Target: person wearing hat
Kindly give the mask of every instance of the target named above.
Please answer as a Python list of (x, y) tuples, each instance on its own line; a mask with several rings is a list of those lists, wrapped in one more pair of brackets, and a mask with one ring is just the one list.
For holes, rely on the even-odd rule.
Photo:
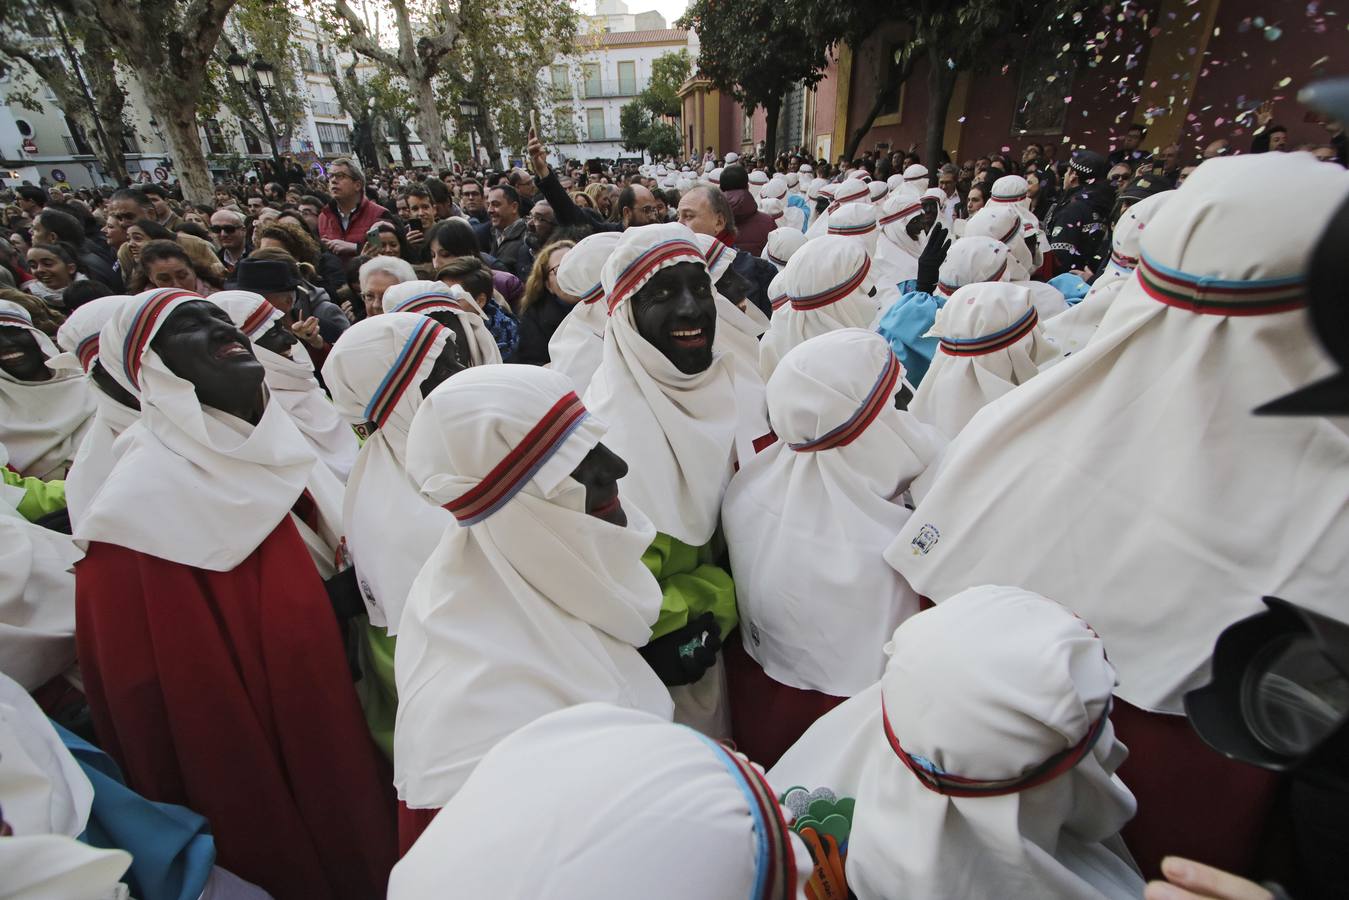
[(1110, 163), (1098, 153), (1088, 150), (1077, 150), (1070, 159), (1065, 177), (1063, 198), (1050, 215), (1049, 238), (1056, 274), (1065, 272), (1094, 273), (1100, 268), (1102, 251), (1109, 246), (1106, 242), (1107, 220), (1116, 200), (1116, 192), (1106, 179)]
[(298, 290), (304, 283), (296, 266), (287, 254), (285, 259), (247, 258), (238, 264), (233, 289), (262, 295), (285, 316), (289, 328), (305, 345), (316, 365), (321, 364), (327, 350), (350, 324), (340, 309), (323, 295), (318, 295), (306, 290)]

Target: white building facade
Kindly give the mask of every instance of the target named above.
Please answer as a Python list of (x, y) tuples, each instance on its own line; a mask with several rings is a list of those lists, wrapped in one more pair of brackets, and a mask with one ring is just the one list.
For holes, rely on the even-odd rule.
[(649, 85), (655, 59), (690, 48), (691, 31), (668, 27), (658, 12), (630, 14), (622, 0), (598, 0), (596, 16), (587, 17), (571, 53), (557, 58), (541, 75), (552, 88), (553, 142), (552, 155), (558, 158), (615, 160), (637, 156), (622, 149), (620, 121), (620, 110)]

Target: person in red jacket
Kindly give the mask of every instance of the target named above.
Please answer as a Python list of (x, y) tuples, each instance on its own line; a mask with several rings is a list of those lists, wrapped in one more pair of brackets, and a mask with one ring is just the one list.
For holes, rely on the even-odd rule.
[(757, 202), (748, 189), (748, 174), (744, 167), (736, 165), (725, 168), (721, 174), (720, 188), (731, 208), (735, 222), (735, 247), (756, 256), (760, 256), (766, 244), (768, 235), (776, 226), (773, 218), (759, 211)]
[(328, 165), (328, 183), (332, 200), (319, 214), (318, 227), (322, 248), (348, 260), (357, 254), (365, 241), (367, 232), (377, 221), (394, 219), (387, 210), (365, 197), (365, 176), (359, 165), (352, 159), (343, 157), (335, 160)]

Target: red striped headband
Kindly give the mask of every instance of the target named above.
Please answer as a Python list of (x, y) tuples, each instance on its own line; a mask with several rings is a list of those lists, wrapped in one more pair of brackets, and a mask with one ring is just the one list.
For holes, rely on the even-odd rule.
[(447, 329), (427, 317), (417, 325), (366, 406), (365, 415), (371, 432), (383, 426), (402, 397), (411, 385), (416, 374), (432, 349), (438, 336)]
[(903, 369), (898, 359), (893, 353), (888, 353), (888, 361), (871, 389), (856, 412), (847, 420), (820, 437), (808, 441), (789, 444), (790, 449), (799, 452), (814, 452), (846, 446), (854, 441), (864, 432), (891, 400)]
[(851, 225), (836, 225), (832, 223), (828, 225), (828, 234), (852, 237), (864, 235), (873, 232), (876, 227), (876, 222), (872, 221)]
[(425, 314), (436, 311), (449, 311), (460, 312), (465, 311), (463, 304), (447, 292), (425, 292), (408, 298), (396, 306), (391, 312), (401, 312)]
[(1101, 715), (1078, 743), (1050, 757), (1024, 774), (1007, 779), (985, 780), (955, 775), (944, 771), (929, 759), (906, 752), (894, 732), (885, 709), (885, 701), (882, 695), (882, 721), (885, 735), (893, 751), (924, 787), (936, 793), (956, 798), (1006, 796), (1035, 788), (1059, 777), (1078, 765), (1092, 749), (1103, 733), (1113, 701), (1108, 697)]
[(754, 900), (790, 900), (797, 895), (797, 873), (794, 850), (788, 827), (776, 795), (756, 768), (730, 749), (699, 734), (698, 738), (712, 748), (723, 766), (736, 782), (748, 806), (757, 842), (755, 881), (750, 897)]
[(84, 371), (89, 372), (94, 361), (98, 357), (100, 342), (100, 332), (94, 332), (79, 343), (75, 349), (75, 353)]
[(869, 271), (871, 263), (869, 257), (864, 257), (862, 263), (854, 274), (842, 283), (817, 294), (799, 297), (793, 295), (789, 298), (793, 309), (799, 311), (806, 311), (820, 308), (842, 300), (858, 288), (864, 281)]
[(1005, 197), (995, 195), (991, 197), (991, 202), (1000, 203), (1010, 203), (1017, 202), (1024, 199), (1028, 196), (1028, 192), (1023, 190), (1021, 193)]
[(140, 306), (132, 320), (123, 344), (123, 368), (128, 380), (135, 389), (140, 390), (139, 377), (142, 365), (142, 356), (151, 338), (158, 326), (159, 318), (169, 306), (181, 299), (206, 299), (193, 292), (169, 289), (154, 294)]
[(774, 310), (778, 309), (789, 301), (790, 297), (785, 293), (784, 293), (770, 299), (771, 308)]
[(766, 250), (764, 251), (769, 261), (774, 263), (780, 267), (785, 267), (787, 260), (779, 258), (770, 251)]
[[(976, 281), (972, 281), (968, 283), (995, 282), (1000, 281), (1007, 267), (1007, 259), (1004, 259), (999, 268), (988, 278)], [(938, 292), (948, 297), (954, 294), (962, 285), (952, 285), (939, 281), (937, 287)]]
[(1007, 244), (1021, 229), (1021, 223), (1018, 217), (1010, 229), (999, 239), (1001, 243)]
[(915, 202), (900, 209), (893, 213), (882, 216), (878, 221), (879, 225), (884, 226), (917, 212), (921, 210), (921, 202)]
[(30, 319), (17, 313), (13, 313), (6, 311), (0, 311), (0, 325), (13, 326), (30, 329), (34, 329), (35, 327)]
[(674, 238), (656, 244), (644, 251), (627, 265), (619, 275), (609, 296), (609, 312), (611, 316), (620, 303), (636, 293), (655, 272), (668, 265), (686, 261), (695, 261), (706, 265), (706, 261), (700, 249), (692, 242), (683, 238)]
[(730, 249), (726, 244), (719, 240), (714, 239), (712, 243), (709, 247), (705, 258), (706, 264), (710, 274)]
[(1154, 299), (1171, 306), (1202, 314), (1230, 316), (1253, 316), (1279, 313), (1302, 308), (1306, 302), (1305, 274), (1274, 279), (1252, 280), (1226, 280), (1194, 275), (1165, 267), (1152, 260), (1144, 253), (1140, 258), (1137, 270), (1143, 290)]
[(1122, 268), (1131, 270), (1137, 267), (1139, 260), (1135, 257), (1128, 256), (1112, 250), (1111, 255), (1111, 261), (1116, 265)]
[(254, 334), (262, 332), (274, 317), (278, 317), (282, 314), (270, 302), (263, 300), (246, 318), (243, 324), (242, 329), (246, 335), (252, 338)]
[(1038, 323), (1038, 314), (1036, 308), (1032, 307), (1012, 325), (991, 334), (968, 339), (940, 338), (939, 343), (940, 350), (947, 355), (970, 357), (984, 355), (1009, 347), (1031, 333)]
[(474, 524), (490, 516), (510, 500), (543, 466), (588, 415), (588, 411), (574, 392), (569, 392), (556, 402), (540, 420), (525, 436), (480, 482), (467, 492), (445, 504), (444, 508), (452, 513), (461, 526)]
[(602, 282), (597, 282), (579, 298), (579, 302), (583, 304), (591, 304), (603, 298), (604, 294), (603, 286)]

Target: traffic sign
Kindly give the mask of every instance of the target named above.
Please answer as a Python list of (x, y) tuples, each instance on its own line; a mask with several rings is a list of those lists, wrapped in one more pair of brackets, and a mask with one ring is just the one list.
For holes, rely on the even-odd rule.
[(163, 166), (159, 166), (154, 169), (154, 175), (155, 179), (162, 182), (168, 180), (168, 170)]
[(64, 171), (60, 169), (53, 169), (51, 172), (51, 177), (54, 182), (64, 182), (67, 180)]

